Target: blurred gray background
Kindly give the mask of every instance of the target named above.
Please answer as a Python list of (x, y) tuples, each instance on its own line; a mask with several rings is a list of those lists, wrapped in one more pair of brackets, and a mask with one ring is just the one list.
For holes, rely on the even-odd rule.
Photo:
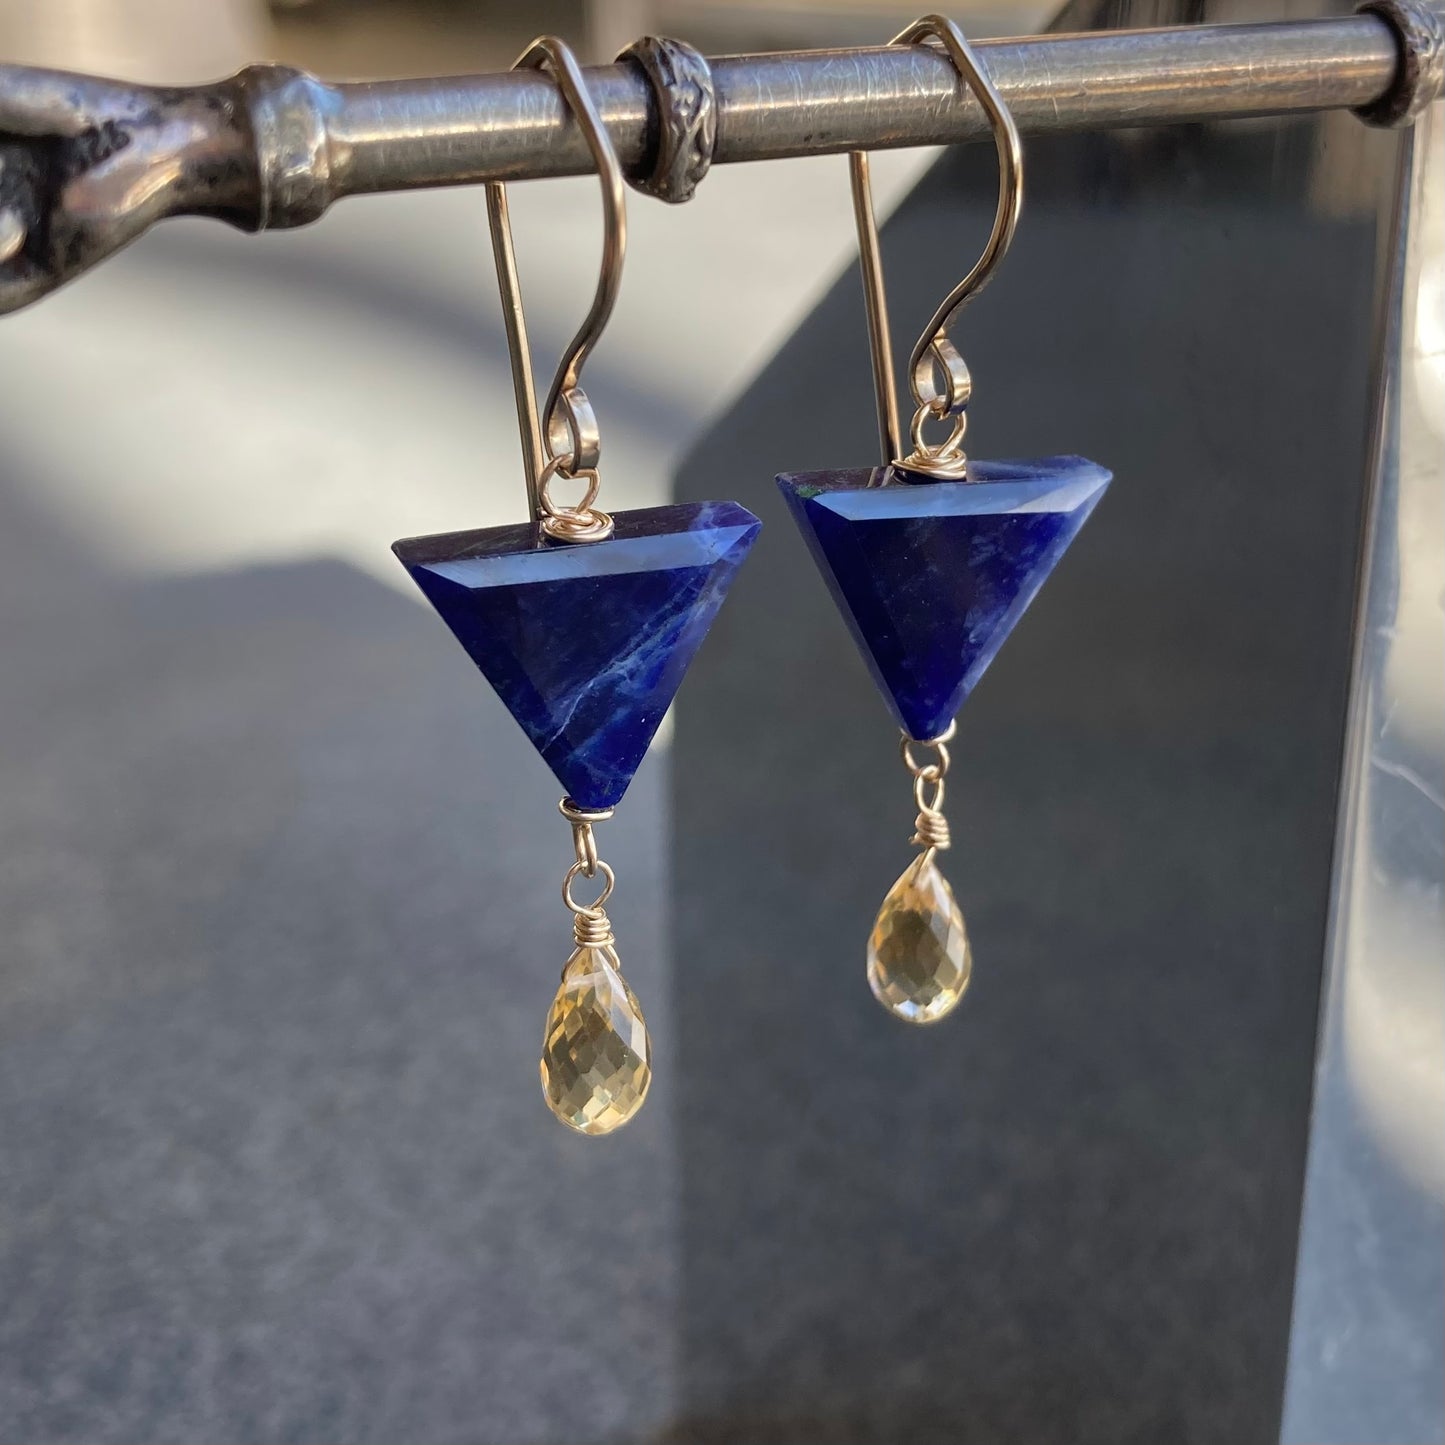
[[(950, 871), (976, 935), (979, 983), (956, 1027), (923, 1036), (897, 1030), (866, 995), (858, 956), (873, 909), (904, 859), (907, 804), (886, 719), (770, 489), (775, 470), (872, 460), (867, 358), (843, 158), (717, 169), (686, 208), (632, 199), (629, 273), (592, 376), (612, 506), (733, 495), (764, 516), (765, 537), (603, 846), (620, 877), (613, 923), (657, 1043), (657, 1084), (642, 1117), (612, 1141), (574, 1139), (549, 1120), (534, 1082), (542, 1019), (570, 940), (555, 891), (569, 854), (549, 774), (389, 556), (393, 537), (518, 519), (525, 502), (481, 196), (465, 190), (353, 201), (303, 231), (249, 238), (208, 222), (172, 222), (45, 304), (0, 324), (0, 617), (6, 656), (0, 748), (0, 1439), (12, 1441), (820, 1442), (1274, 1440), (1280, 1427), (1385, 214), (1396, 141), (1340, 118), (1056, 140), (1030, 147), (1030, 197), (1017, 253), (967, 329), (980, 452), (1087, 451), (1117, 469), (1115, 489), (967, 719)], [(267, 56), (340, 77), (501, 68), (541, 29), (602, 60), (639, 32), (678, 33), (711, 51), (882, 40), (915, 11), (879, 3), (247, 3), (243, 0), (0, 0), (3, 58), (161, 80), (200, 80)], [(586, 306), (598, 248), (595, 181), (515, 187), (512, 204), (534, 347), (546, 367)], [(897, 327), (909, 334), (985, 232), (994, 181), (982, 151), (934, 169), (887, 230)], [(1382, 1149), (1419, 1161), (1419, 1120), (1445, 1109), (1445, 1082), (1398, 1069), (1401, 1020), (1360, 1022)], [(1030, 31), (1050, 5), (953, 5), (972, 35)], [(879, 207), (891, 213), (935, 157), (877, 156)], [(1320, 7), (1212, 4), (1214, 20)], [(1127, 7), (1137, 23), (1201, 17), (1164, 4)], [(825, 359), (840, 378), (820, 408), (810, 380)]]

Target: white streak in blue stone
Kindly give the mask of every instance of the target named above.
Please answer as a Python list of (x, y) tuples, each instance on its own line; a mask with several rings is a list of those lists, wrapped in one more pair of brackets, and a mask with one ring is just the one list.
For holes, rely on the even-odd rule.
[(756, 518), (733, 502), (680, 505), (615, 514), (615, 535), (605, 542), (567, 546), (541, 542), (529, 525), (411, 539), (394, 544), (397, 555), (513, 714), (574, 800), (584, 807), (606, 808), (621, 799), (759, 528)]
[[(609, 706), (616, 708), (631, 703), (639, 716), (648, 715), (657, 704), (656, 677), (671, 663), (676, 663), (679, 634), (692, 616), (692, 594), (679, 595), (669, 609), (650, 620), (648, 626), (657, 630), (638, 633), (631, 648), (592, 677), (584, 679), (571, 696), (561, 691), (551, 703), (556, 725), (537, 745), (545, 755), (549, 747), (563, 739), (576, 711), (600, 693), (606, 693)], [(604, 735), (598, 735), (576, 751), (585, 755), (591, 747), (599, 746)]]

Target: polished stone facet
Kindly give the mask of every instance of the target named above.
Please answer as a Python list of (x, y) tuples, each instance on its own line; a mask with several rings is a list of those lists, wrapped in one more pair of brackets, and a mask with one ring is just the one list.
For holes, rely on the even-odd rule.
[(947, 727), (1106, 489), (1111, 473), (1084, 458), (1065, 456), (1026, 461), (970, 462), (967, 482), (927, 481), (896, 468), (792, 474), (778, 477), (779, 486), (878, 684), (905, 732), (918, 739), (936, 737)]
[(610, 947), (581, 946), (573, 954), (563, 971), (562, 981), (547, 1018), (540, 1067), (542, 1087), (548, 1107), (564, 1124), (587, 1135), (605, 1135), (627, 1123), (641, 1107), (651, 1083), (650, 1041), (638, 1001), (621, 974), (617, 956)]
[(895, 1016), (917, 1025), (935, 1022), (947, 1015), (962, 998), (971, 977), (972, 957), (964, 920), (947, 881), (937, 867), (930, 849), (913, 861), (886, 895), (869, 939), (867, 954), (867, 979), (876, 998)]
[(755, 516), (732, 502), (677, 505), (617, 513), (615, 535), (598, 543), (567, 545), (541, 541), (530, 524), (407, 539), (393, 544), (395, 553), (528, 735), (573, 800), (586, 809), (611, 807), (622, 797), (760, 528)]

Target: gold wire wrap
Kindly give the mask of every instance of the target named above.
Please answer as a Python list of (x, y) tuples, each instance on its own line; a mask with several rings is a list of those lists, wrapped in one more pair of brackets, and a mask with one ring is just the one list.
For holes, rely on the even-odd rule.
[[(574, 915), (574, 936), (578, 945), (610, 946), (615, 941), (604, 907), (613, 891), (616, 876), (611, 868), (598, 854), (593, 825), (610, 819), (614, 814), (611, 808), (591, 810), (581, 808), (568, 797), (559, 801), (559, 811), (572, 827), (575, 860), (566, 873), (562, 887), (563, 902)], [(572, 886), (578, 876), (591, 879), (600, 874), (603, 880), (603, 890), (592, 903), (581, 903), (572, 896)]]
[[(918, 810), (910, 843), (930, 851), (948, 849), (951, 844), (951, 835), (948, 822), (942, 811), (945, 794), (945, 779), (950, 766), (950, 754), (947, 744), (956, 734), (956, 720), (938, 737), (930, 739), (913, 739), (905, 733), (901, 735), (900, 752), (903, 762), (913, 778), (914, 801)], [(913, 753), (914, 746), (933, 749), (935, 755), (932, 761), (922, 762)]]
[(558, 810), (572, 827), (574, 851), (577, 869), (590, 879), (600, 866), (595, 841), (593, 825), (610, 819), (614, 815), (611, 808), (591, 810), (581, 808), (569, 798), (563, 798), (558, 805)]
[(909, 841), (914, 845), (934, 850), (947, 850), (951, 845), (951, 834), (948, 822), (945, 816), (937, 811), (919, 811), (915, 821), (915, 830)]
[(590, 912), (574, 912), (574, 939), (578, 947), (613, 947), (616, 941), (606, 914), (600, 911), (594, 914)]
[[(548, 536), (558, 541), (585, 542), (604, 540), (614, 532), (612, 515), (594, 506), (600, 487), (600, 476), (595, 467), (569, 472), (563, 469), (568, 457), (553, 456), (545, 465), (540, 475), (538, 487), (539, 504), (543, 514), (541, 525)], [(551, 483), (558, 475), (567, 480), (584, 480), (587, 487), (581, 500), (571, 506), (555, 503), (550, 494)]]

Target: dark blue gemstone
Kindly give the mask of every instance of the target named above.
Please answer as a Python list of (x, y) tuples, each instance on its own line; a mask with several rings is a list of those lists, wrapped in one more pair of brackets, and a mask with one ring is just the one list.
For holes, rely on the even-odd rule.
[(928, 481), (895, 468), (782, 475), (777, 481), (879, 686), (906, 733), (924, 740), (945, 730), (1107, 487), (1111, 473), (1082, 457), (1064, 456), (1033, 460), (969, 462), (967, 482)]
[(393, 550), (513, 714), (573, 800), (584, 808), (609, 808), (623, 796), (761, 525), (749, 511), (731, 502), (667, 506), (615, 514), (616, 533), (604, 542), (570, 545), (541, 541), (530, 523), (395, 542)]

